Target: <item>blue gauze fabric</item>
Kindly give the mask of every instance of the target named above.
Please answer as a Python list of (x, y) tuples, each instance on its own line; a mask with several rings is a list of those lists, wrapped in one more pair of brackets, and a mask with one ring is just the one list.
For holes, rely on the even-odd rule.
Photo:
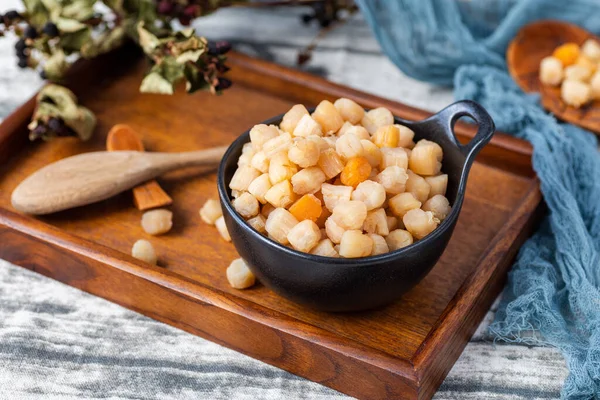
[(454, 85), (456, 99), (471, 99), (480, 103), (491, 113), (498, 129), (529, 141), (533, 146), (533, 166), (541, 182), (541, 187), (549, 212), (538, 231), (523, 246), (512, 269), (500, 308), (490, 329), (499, 338), (509, 341), (552, 345), (560, 349), (565, 356), (569, 372), (562, 391), (562, 398), (577, 399), (599, 398), (600, 387), (600, 157), (595, 136), (575, 126), (559, 123), (542, 109), (536, 96), (524, 94), (507, 73), (504, 56), (508, 44), (522, 25), (538, 19), (561, 19), (576, 23), (596, 33), (600, 33), (600, 3), (595, 0), (523, 0), (519, 1), (501, 0), (462, 1), (432, 0), (356, 0), (384, 51), (399, 68), (411, 77), (437, 84)]

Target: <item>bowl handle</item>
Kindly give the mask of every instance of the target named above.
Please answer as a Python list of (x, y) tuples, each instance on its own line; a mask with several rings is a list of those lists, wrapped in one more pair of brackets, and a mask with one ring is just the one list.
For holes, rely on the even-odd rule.
[[(444, 131), (449, 138), (454, 142), (464, 156), (469, 159), (475, 156), (485, 144), (489, 142), (495, 131), (495, 125), (492, 118), (484, 108), (477, 103), (470, 100), (461, 100), (450, 105), (431, 118), (444, 125)], [(454, 126), (460, 117), (467, 116), (473, 119), (478, 124), (478, 129), (476, 135), (472, 138), (470, 142), (464, 145), (459, 142), (454, 133)]]

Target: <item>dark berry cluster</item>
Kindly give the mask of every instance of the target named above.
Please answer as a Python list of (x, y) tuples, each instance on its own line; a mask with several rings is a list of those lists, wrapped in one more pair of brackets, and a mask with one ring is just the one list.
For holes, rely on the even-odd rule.
[(158, 13), (171, 19), (177, 19), (181, 24), (186, 26), (190, 24), (192, 20), (203, 15), (211, 12), (215, 10), (215, 2), (210, 0), (156, 0), (157, 4), (157, 11)]
[(322, 1), (315, 2), (310, 5), (312, 9), (311, 12), (303, 14), (301, 17), (303, 23), (308, 24), (316, 20), (322, 28), (326, 28), (333, 23), (340, 20), (339, 13), (343, 10), (349, 10), (353, 7), (344, 1), (334, 0), (324, 0)]
[(66, 125), (62, 119), (55, 117), (50, 117), (46, 123), (41, 122), (43, 121), (38, 121), (38, 125), (30, 133), (30, 140), (34, 140), (42, 138), (60, 137), (77, 136), (76, 132)]

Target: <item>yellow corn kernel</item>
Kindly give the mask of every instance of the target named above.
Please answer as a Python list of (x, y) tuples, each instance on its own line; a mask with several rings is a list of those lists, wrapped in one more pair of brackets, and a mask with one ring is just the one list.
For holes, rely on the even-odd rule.
[(272, 186), (269, 178), (268, 174), (263, 174), (251, 182), (248, 188), (248, 192), (254, 196), (261, 204), (265, 204), (267, 202), (264, 196)]
[(393, 166), (397, 166), (404, 169), (408, 169), (408, 157), (405, 149), (401, 148), (381, 148), (381, 160), (379, 166), (379, 170), (384, 170), (388, 167)]
[(353, 190), (353, 188), (349, 186), (335, 185), (324, 183), (321, 188), (321, 192), (323, 197), (323, 201), (327, 209), (332, 212), (339, 203), (343, 201), (350, 201)]
[(223, 239), (228, 242), (231, 242), (231, 238), (227, 229), (223, 215), (217, 219), (215, 223), (215, 228), (216, 226), (217, 230)]
[(297, 219), (288, 211), (283, 208), (277, 208), (272, 211), (267, 219), (265, 228), (270, 237), (274, 240), (282, 244), (287, 245), (289, 242), (287, 237), (291, 229), (298, 224)]
[(578, 108), (590, 101), (592, 98), (592, 91), (590, 86), (586, 83), (575, 80), (568, 79), (564, 81), (561, 86), (561, 99), (567, 104), (576, 108)]
[(247, 223), (253, 228), (260, 233), (266, 233), (266, 219), (262, 214), (258, 214), (258, 215), (247, 220)]
[(275, 184), (285, 180), (289, 180), (298, 170), (297, 166), (289, 159), (287, 152), (283, 152), (275, 154), (271, 159), (268, 172), (270, 181), (273, 184)]
[(285, 180), (274, 185), (265, 193), (264, 197), (269, 203), (275, 207), (280, 207), (285, 208), (292, 204), (295, 200), (296, 196), (293, 191), (292, 186), (288, 180)]
[(284, 116), (280, 124), (280, 128), (284, 131), (292, 134), (301, 118), (305, 115), (310, 115), (304, 105), (298, 104), (292, 107)]
[(306, 194), (293, 204), (289, 209), (290, 212), (298, 221), (309, 220), (316, 222), (319, 218), (322, 213), (322, 208), (321, 201), (317, 197), (312, 194)]
[(399, 217), (403, 217), (409, 210), (416, 209), (420, 208), (421, 204), (415, 197), (412, 193), (407, 192), (405, 193), (401, 193), (389, 199), (389, 207), (391, 211), (395, 216)]
[(371, 135), (375, 134), (375, 133), (379, 127), (390, 125), (394, 124), (394, 119), (392, 113), (384, 107), (380, 107), (375, 109), (371, 110), (366, 113), (361, 121), (361, 123), (367, 130)]
[(326, 150), (331, 148), (331, 146), (329, 142), (324, 138), (319, 136), (313, 135), (306, 137), (306, 140), (310, 141), (316, 144), (320, 153)]
[(362, 228), (365, 232), (385, 236), (389, 234), (389, 229), (388, 224), (387, 217), (383, 208), (379, 208), (368, 212)]
[(435, 217), (440, 221), (444, 220), (450, 212), (451, 210), (448, 199), (442, 195), (435, 195), (428, 200), (424, 203), (422, 209), (425, 211), (431, 211)]
[(268, 172), (270, 160), (268, 159), (263, 151), (258, 151), (260, 152), (255, 153), (250, 162), (250, 166), (251, 166), (256, 169), (263, 173), (264, 173)]
[(247, 143), (243, 145), (242, 149), (242, 153), (239, 158), (237, 163), (238, 167), (246, 165), (250, 165), (252, 159), (256, 152), (253, 147), (252, 143)]
[(341, 240), (342, 236), (345, 231), (345, 229), (336, 223), (334, 219), (330, 216), (325, 223), (325, 227), (328, 238), (334, 243), (338, 244)]
[(270, 140), (279, 136), (279, 131), (276, 126), (270, 125), (260, 124), (255, 126), (249, 131), (250, 138), (253, 148), (257, 152), (263, 148), (264, 144)]
[(399, 130), (396, 126), (392, 125), (388, 125), (379, 127), (373, 136), (372, 140), (374, 144), (381, 148), (387, 147), (392, 148), (398, 146), (399, 140)]
[(405, 148), (412, 149), (415, 145), (413, 141), (414, 137), (414, 131), (407, 127), (399, 124), (395, 124), (395, 125), (399, 130), (399, 139), (398, 146), (401, 147)]
[(368, 236), (364, 234), (359, 230), (346, 230), (342, 236), (340, 244), (340, 250), (339, 252), (340, 256), (347, 258), (353, 258), (370, 256), (373, 248), (373, 240)]
[(385, 239), (390, 251), (394, 251), (408, 246), (414, 242), (413, 238), (410, 232), (402, 229), (397, 229), (390, 232), (388, 236), (387, 235)]
[(358, 124), (363, 118), (365, 113), (363, 108), (358, 104), (352, 100), (345, 98), (339, 98), (333, 103), (344, 120), (349, 122), (354, 125)]
[(267, 219), (270, 214), (275, 208), (272, 204), (268, 203), (267, 203), (263, 205), (261, 209), (261, 215), (263, 215)]
[(275, 155), (281, 152), (287, 152), (292, 143), (292, 138), (290, 134), (285, 132), (278, 136), (271, 139), (264, 143), (262, 147), (262, 151), (264, 152), (266, 157), (270, 159)]
[(594, 71), (594, 70), (587, 65), (581, 64), (575, 64), (565, 68), (564, 72), (564, 76), (565, 80), (575, 80), (579, 81), (586, 82), (590, 79)]
[(308, 252), (314, 248), (318, 244), (321, 239), (321, 233), (319, 228), (312, 220), (304, 220), (295, 225), (288, 233), (287, 239), (294, 249), (304, 252)]
[(440, 173), (443, 154), (441, 147), (435, 142), (420, 140), (412, 150), (409, 160), (409, 168), (414, 172), (418, 174), (431, 176)]
[(355, 135), (351, 133), (346, 133), (346, 134), (338, 138), (335, 144), (335, 148), (337, 153), (344, 159), (348, 159), (362, 156), (364, 151), (361, 143), (359, 138)]
[(337, 108), (329, 101), (323, 99), (319, 104), (314, 111), (312, 115), (313, 119), (322, 127), (323, 133), (328, 134), (332, 134), (336, 132), (340, 129), (344, 122), (344, 121)]
[(390, 251), (386, 241), (385, 238), (377, 234), (368, 234), (367, 236), (372, 239), (373, 243), (373, 245), (371, 253), (372, 256), (382, 254), (384, 254)]
[[(362, 141), (363, 140), (371, 140), (371, 137), (367, 130), (363, 127), (359, 125), (360, 126), (352, 126), (347, 129), (344, 133), (345, 134), (351, 133), (357, 137)], [(341, 136), (343, 135), (338, 135)]]
[(294, 192), (301, 195), (309, 193), (314, 193), (320, 190), (322, 184), (326, 181), (326, 177), (322, 170), (318, 167), (310, 167), (301, 170), (292, 176), (291, 181), (293, 188)]
[(441, 195), (445, 196), (447, 188), (448, 178), (448, 174), (442, 174), (435, 176), (429, 176), (424, 178), (430, 186), (430, 191), (429, 196), (430, 198), (436, 195)]
[(366, 206), (368, 211), (373, 210), (382, 206), (386, 199), (386, 195), (385, 188), (380, 184), (376, 182), (368, 180), (366, 180), (357, 185), (356, 189), (353, 191), (351, 199), (363, 202)]
[(349, 122), (346, 121), (338, 131), (336, 134), (339, 138), (339, 136), (343, 136), (348, 130), (354, 126)]
[(324, 238), (311, 250), (311, 254), (327, 257), (332, 257), (337, 258), (340, 256), (334, 248), (333, 243), (330, 239)]
[(420, 209), (414, 209), (408, 211), (403, 217), (403, 222), (407, 230), (416, 238), (420, 240), (436, 229), (440, 221), (434, 217), (433, 213), (429, 211), (424, 211)]
[(388, 194), (397, 194), (401, 193), (405, 191), (405, 186), (408, 176), (405, 169), (398, 166), (393, 165), (386, 168), (377, 175), (374, 180), (382, 185)]
[(233, 206), (236, 211), (245, 218), (250, 218), (257, 215), (259, 212), (259, 204), (257, 199), (251, 194), (245, 191), (242, 195), (233, 201)]
[(600, 61), (600, 45), (597, 40), (593, 39), (587, 39), (581, 47), (581, 51), (586, 58), (592, 61), (596, 61), (596, 62)]
[(405, 189), (407, 192), (411, 192), (421, 203), (425, 202), (429, 198), (429, 194), (431, 189), (429, 185), (426, 180), (409, 169), (407, 170), (408, 178), (406, 182)]
[(305, 168), (316, 165), (319, 159), (320, 153), (318, 145), (314, 141), (303, 139), (301, 139), (294, 142), (291, 146), (288, 151), (288, 155), (289, 159), (300, 167)]
[(262, 174), (257, 170), (249, 166), (242, 166), (237, 169), (232, 178), (229, 185), (230, 189), (238, 191), (246, 191), (251, 182)]
[(344, 169), (344, 164), (341, 158), (334, 149), (328, 149), (323, 151), (322, 151), (319, 157), (318, 164), (319, 168), (323, 171), (327, 179), (331, 179), (338, 175)]
[(248, 267), (244, 260), (238, 258), (232, 262), (226, 271), (226, 276), (229, 283), (233, 288), (238, 289), (245, 289), (250, 287), (254, 285), (256, 280), (255, 277)]
[(357, 187), (357, 185), (366, 180), (369, 176), (371, 172), (372, 168), (367, 159), (359, 156), (360, 157), (354, 157), (349, 159), (340, 175), (340, 179), (343, 184), (347, 186)]
[(136, 241), (132, 247), (131, 255), (135, 258), (155, 266), (157, 263), (157, 256), (154, 248), (150, 242), (146, 240), (141, 239)]
[(221, 206), (219, 201), (214, 199), (208, 199), (200, 210), (199, 213), (202, 220), (207, 224), (214, 225), (217, 219), (222, 216), (222, 211)]
[(293, 136), (298, 137), (319, 136), (323, 136), (322, 127), (309, 115), (304, 115), (300, 120), (297, 125), (293, 132)]
[(360, 141), (363, 147), (363, 156), (368, 160), (370, 165), (374, 168), (379, 166), (382, 158), (382, 154), (379, 147), (369, 140), (361, 139)]
[(367, 216), (367, 208), (365, 204), (359, 201), (349, 200), (351, 201), (342, 201), (337, 204), (333, 211), (331, 218), (341, 227), (347, 230), (351, 230), (362, 229), (363, 224)]
[(565, 43), (555, 49), (552, 55), (556, 58), (560, 60), (564, 67), (570, 66), (576, 62), (580, 54), (580, 50), (579, 46), (575, 43)]
[(399, 219), (394, 216), (386, 216), (386, 217), (388, 232), (390, 232), (398, 228), (399, 226)]

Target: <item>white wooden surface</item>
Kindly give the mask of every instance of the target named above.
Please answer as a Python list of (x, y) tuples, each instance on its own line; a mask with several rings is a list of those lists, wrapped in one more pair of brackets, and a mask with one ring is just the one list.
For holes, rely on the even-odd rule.
[[(0, 260), (0, 399), (142, 398), (278, 399), (283, 398), (332, 399), (346, 396), (202, 339), (157, 322), (116, 305)], [(436, 395), (436, 399), (539, 399), (558, 398), (567, 371), (562, 356), (554, 349), (492, 343), (485, 329), (493, 317), (493, 307)], [(313, 60), (303, 68), (334, 81), (432, 111), (438, 110), (453, 101), (451, 89), (432, 86), (406, 77), (384, 57), (364, 21), (358, 17), (330, 34), (315, 51)], [(196, 27), (211, 39), (228, 39), (241, 51), (287, 65), (294, 65), (298, 49), (306, 45), (316, 32), (316, 28), (303, 26), (299, 20), (299, 10), (251, 11), (238, 9), (222, 11), (200, 21)], [(0, 39), (0, 117), (4, 117), (34, 93), (41, 83), (36, 73), (17, 69), (13, 48), (14, 40)], [(2, 0), (0, 12), (15, 6), (18, 0)]]

